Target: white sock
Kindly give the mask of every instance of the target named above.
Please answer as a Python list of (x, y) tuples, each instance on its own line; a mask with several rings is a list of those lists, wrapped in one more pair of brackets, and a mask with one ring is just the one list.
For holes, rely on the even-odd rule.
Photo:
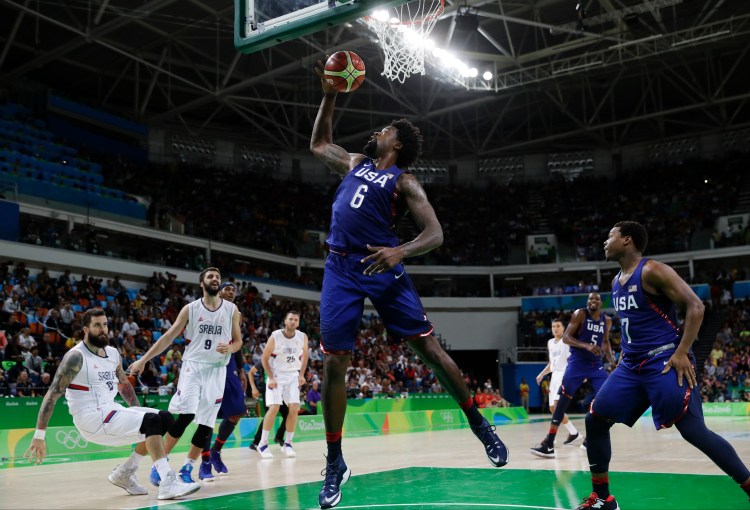
[(271, 432), (264, 429), (262, 431), (261, 438), (259, 446), (267, 445), (268, 444), (268, 440), (269, 432)]
[(167, 458), (161, 458), (154, 462), (154, 464), (161, 479), (161, 480), (165, 480), (168, 474), (171, 470)]
[(293, 440), (294, 434), (294, 432), (288, 432), (287, 430), (285, 438), (285, 443), (287, 443), (291, 444)]
[(574, 435), (578, 433), (578, 431), (573, 424), (572, 421), (568, 421), (567, 423), (563, 424), (564, 426), (571, 435)]
[(124, 464), (122, 465), (123, 469), (131, 470), (132, 469), (137, 469), (140, 463), (144, 456), (139, 454), (134, 450)]
[(196, 460), (186, 456), (185, 465), (189, 465), (193, 466), (196, 462)]

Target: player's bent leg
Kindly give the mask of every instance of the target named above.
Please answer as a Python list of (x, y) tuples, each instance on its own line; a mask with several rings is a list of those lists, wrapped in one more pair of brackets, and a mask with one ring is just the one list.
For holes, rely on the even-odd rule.
[(144, 495), (148, 494), (148, 490), (139, 483), (136, 476), (136, 472), (140, 462), (145, 455), (149, 452), (154, 461), (165, 457), (161, 435), (161, 421), (158, 413), (151, 412), (147, 412), (142, 415), (141, 424), (138, 431), (145, 436), (145, 440), (137, 444), (129, 459), (123, 464), (116, 467), (109, 476), (108, 479), (111, 483), (124, 489), (131, 495)]
[(457, 365), (443, 349), (433, 335), (407, 338), (407, 343), (434, 372), (441, 384), (453, 397), (467, 416), (471, 429), (483, 444), (489, 461), (494, 467), (501, 467), (509, 462), (509, 451), (505, 444), (500, 440), (495, 431), (495, 427), (482, 416), (473, 400)]
[(689, 410), (675, 425), (684, 439), (707, 455), (713, 462), (739, 484), (746, 494), (750, 495), (750, 471), (743, 463), (730, 443), (720, 436), (707, 428), (702, 417), (697, 416)]

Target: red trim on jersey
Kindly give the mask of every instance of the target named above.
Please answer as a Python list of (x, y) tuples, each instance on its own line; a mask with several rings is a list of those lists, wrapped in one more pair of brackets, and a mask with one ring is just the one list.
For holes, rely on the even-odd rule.
[(572, 400), (573, 396), (572, 396), (567, 393), (566, 393), (564, 385), (561, 384), (561, 387), (560, 394)]
[(650, 308), (654, 311), (671, 326), (677, 331), (679, 331), (679, 329), (661, 309), (647, 296), (649, 303)]
[(83, 391), (89, 391), (89, 388), (85, 386), (74, 384), (70, 384), (68, 387), (69, 389)]
[(215, 404), (220, 404), (222, 402), (223, 398), (218, 398), (220, 399), (216, 399)]
[(691, 396), (692, 390), (690, 387), (687, 387), (683, 401), (683, 408), (679, 415), (671, 422), (666, 424), (662, 424), (659, 426), (659, 430), (669, 428), (682, 419), (688, 410), (689, 402)]
[(329, 350), (324, 347), (322, 339), (320, 345), (321, 350), (324, 354), (339, 355), (351, 355), (352, 353), (352, 349), (348, 350), (341, 349), (337, 350)]
[(104, 420), (104, 423), (109, 423), (118, 411), (114, 410), (110, 412)]
[(414, 339), (422, 338), (428, 336), (432, 334), (434, 330), (434, 326), (432, 325), (431, 325), (429, 330), (426, 332), (419, 334), (418, 334), (403, 338), (402, 341), (406, 341)]

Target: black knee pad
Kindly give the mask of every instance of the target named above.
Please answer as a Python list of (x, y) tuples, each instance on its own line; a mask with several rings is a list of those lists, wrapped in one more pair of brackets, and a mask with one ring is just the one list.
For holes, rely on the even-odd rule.
[(157, 435), (161, 436), (162, 432), (160, 414), (149, 412), (144, 415), (142, 423), (139, 431), (147, 437)]
[(227, 420), (233, 424), (236, 425), (244, 415), (235, 415), (228, 417)]
[(194, 414), (179, 414), (177, 420), (172, 423), (168, 430), (170, 435), (175, 438), (179, 438), (183, 435), (186, 428), (193, 420), (195, 416)]
[(612, 420), (606, 419), (595, 415), (590, 412), (585, 415), (586, 431), (587, 435), (597, 434), (608, 434), (610, 429), (614, 423)]
[(161, 422), (161, 434), (162, 436), (167, 433), (174, 421), (172, 414), (165, 410), (161, 410), (158, 414)]
[(199, 424), (198, 427), (193, 436), (191, 443), (202, 450), (209, 441), (213, 433), (213, 429), (212, 428), (202, 424)]

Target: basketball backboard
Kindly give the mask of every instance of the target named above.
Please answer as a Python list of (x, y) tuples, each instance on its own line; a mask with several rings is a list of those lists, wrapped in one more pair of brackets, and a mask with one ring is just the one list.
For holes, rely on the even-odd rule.
[(329, 28), (370, 14), (375, 10), (405, 4), (410, 0), (235, 0), (235, 21), (234, 34), (235, 48), (244, 53), (252, 53), (293, 39)]

